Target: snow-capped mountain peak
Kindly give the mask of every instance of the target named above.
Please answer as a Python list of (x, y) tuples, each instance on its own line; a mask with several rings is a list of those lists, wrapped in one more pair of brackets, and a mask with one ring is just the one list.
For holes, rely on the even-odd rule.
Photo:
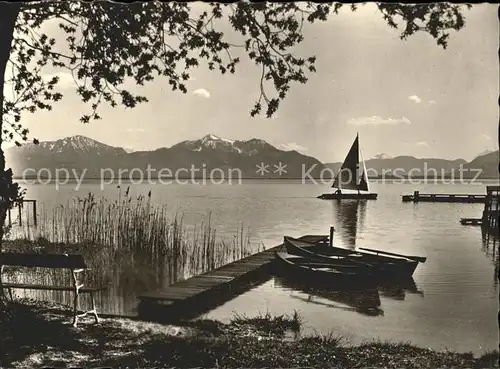
[(42, 141), (37, 144), (31, 143), (25, 144), (18, 148), (14, 148), (17, 150), (22, 150), (28, 152), (35, 153), (41, 150), (48, 150), (54, 154), (73, 153), (85, 154), (92, 153), (99, 155), (103, 154), (116, 153), (116, 154), (125, 153), (124, 149), (108, 145), (82, 135), (77, 135), (54, 140), (56, 141)]
[(229, 150), (236, 149), (234, 146), (235, 141), (228, 139), (219, 137), (213, 134), (208, 134), (200, 139), (196, 140), (191, 140), (180, 143), (187, 146), (193, 151), (200, 151), (204, 148), (209, 148), (213, 149), (222, 148)]
[(234, 140), (220, 137), (213, 134), (208, 134), (197, 140), (187, 140), (173, 146), (178, 148), (185, 147), (192, 151), (213, 150), (219, 150), (227, 152), (232, 152), (240, 154), (245, 154), (250, 156), (255, 154), (260, 150), (274, 147), (263, 140), (254, 138), (247, 140)]
[(105, 144), (103, 144), (90, 138), (80, 135), (73, 136), (69, 137), (59, 140), (55, 142), (60, 142), (60, 146), (65, 147), (71, 148), (78, 151), (88, 151), (97, 149)]
[(201, 140), (201, 142), (205, 144), (213, 142), (223, 142), (228, 144), (232, 144), (236, 141), (230, 139), (222, 138), (212, 134), (206, 134)]
[(205, 135), (202, 139), (202, 141), (215, 140), (220, 140), (220, 137), (217, 136), (212, 134), (209, 134)]

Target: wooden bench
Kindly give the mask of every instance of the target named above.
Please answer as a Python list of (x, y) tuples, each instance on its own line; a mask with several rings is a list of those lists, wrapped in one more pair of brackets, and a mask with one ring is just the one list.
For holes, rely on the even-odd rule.
[[(95, 323), (99, 323), (99, 319), (95, 305), (94, 293), (105, 289), (107, 287), (96, 287), (98, 288), (85, 287), (79, 280), (80, 273), (84, 272), (89, 270), (82, 255), (78, 254), (61, 254), (39, 253), (23, 253), (5, 252), (0, 254), (0, 288), (7, 289), (12, 300), (12, 288), (19, 289), (49, 290), (64, 291), (73, 291), (74, 295), (73, 304), (73, 326), (77, 327), (78, 318), (90, 314), (94, 315)], [(13, 266), (35, 268), (33, 267), (56, 269), (70, 269), (72, 278), (72, 286), (51, 286), (39, 284), (7, 283), (2, 283), (2, 274), (4, 266)], [(85, 293), (89, 293), (91, 298), (91, 310), (78, 314), (78, 310), (79, 295)]]

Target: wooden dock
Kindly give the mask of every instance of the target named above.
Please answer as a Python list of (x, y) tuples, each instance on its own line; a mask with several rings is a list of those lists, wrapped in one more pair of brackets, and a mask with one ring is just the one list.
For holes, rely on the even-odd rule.
[(483, 213), (481, 218), (461, 218), (460, 221), (462, 225), (474, 225), (481, 226), (484, 234), (488, 235), (486, 236), (492, 235), (496, 237), (500, 236), (499, 228), (500, 210), (500, 186), (486, 186), (487, 193), (486, 198), (484, 202), (484, 206)]
[(412, 202), (416, 203), (421, 202), (433, 202), (456, 203), (485, 203), (487, 195), (469, 194), (420, 194), (419, 191), (415, 191), (413, 195), (402, 195), (402, 202)]
[[(161, 290), (152, 291), (139, 295), (138, 315), (140, 319), (149, 320), (165, 323), (192, 318), (220, 305), (232, 297), (249, 289), (257, 283), (261, 283), (268, 279), (270, 274), (275, 251), (283, 244), (274, 247), (197, 276), (173, 284)], [(298, 239), (310, 242), (316, 242), (329, 239), (324, 235), (306, 235)]]

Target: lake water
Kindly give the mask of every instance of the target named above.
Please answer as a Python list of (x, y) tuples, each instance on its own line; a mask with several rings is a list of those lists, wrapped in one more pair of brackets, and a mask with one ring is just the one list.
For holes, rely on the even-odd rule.
[[(414, 275), (415, 286), (396, 286), (385, 290), (359, 291), (347, 294), (312, 291), (274, 277), (204, 315), (209, 318), (228, 319), (236, 312), (250, 316), (268, 312), (276, 314), (299, 312), (305, 321), (303, 335), (316, 331), (341, 335), (353, 343), (376, 338), (411, 342), (423, 347), (479, 352), (498, 348), (498, 296), (496, 274), (498, 259), (495, 243), (484, 244), (479, 227), (463, 226), (458, 222), (461, 217), (481, 217), (483, 204), (402, 203), (400, 196), (418, 190), (422, 193), (458, 193), (485, 194), (485, 185), (447, 184), (408, 184), (372, 183), (372, 191), (379, 193), (377, 201), (356, 202), (350, 201), (335, 202), (316, 199), (317, 195), (330, 190), (325, 186), (294, 181), (246, 181), (242, 184), (173, 185), (161, 186), (131, 185), (131, 195), (146, 194), (152, 189), (152, 202), (167, 204), (172, 212), (182, 212), (186, 224), (199, 224), (209, 216), (220, 237), (233, 237), (241, 224), (249, 231), (252, 241), (270, 247), (280, 244), (284, 235), (296, 237), (306, 234), (328, 234), (330, 224), (336, 227), (335, 245), (349, 248), (360, 247), (375, 248), (427, 257), (427, 262), (419, 265)], [(104, 313), (131, 314), (137, 306), (136, 296), (162, 278), (159, 271), (151, 270), (146, 273), (139, 269), (98, 297), (98, 306)], [(27, 185), (27, 198), (38, 199), (41, 214), (75, 196), (84, 196), (90, 192), (113, 199), (119, 197), (116, 184), (102, 187), (96, 182), (86, 182), (77, 191), (71, 183), (56, 190), (54, 185)], [(26, 292), (31, 295), (70, 303), (70, 297), (56, 293)], [(378, 313), (367, 313), (367, 308), (375, 308)], [(111, 264), (120, 265), (120, 259)], [(123, 268), (134, 269), (133, 264)]]

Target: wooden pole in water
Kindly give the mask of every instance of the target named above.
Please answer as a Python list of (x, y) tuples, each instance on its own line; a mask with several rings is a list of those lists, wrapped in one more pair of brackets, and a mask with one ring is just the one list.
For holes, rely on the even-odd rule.
[(34, 226), (37, 227), (37, 213), (36, 200), (33, 200), (33, 214)]
[(333, 226), (331, 226), (330, 229), (329, 242), (329, 246), (332, 247), (334, 243), (333, 240), (334, 236), (334, 232), (335, 230)]
[(487, 186), (487, 190), (486, 199), (484, 205), (482, 220), (482, 223), (484, 228), (487, 232), (489, 229), (490, 224), (489, 209), (489, 205), (491, 201), (491, 194)]

